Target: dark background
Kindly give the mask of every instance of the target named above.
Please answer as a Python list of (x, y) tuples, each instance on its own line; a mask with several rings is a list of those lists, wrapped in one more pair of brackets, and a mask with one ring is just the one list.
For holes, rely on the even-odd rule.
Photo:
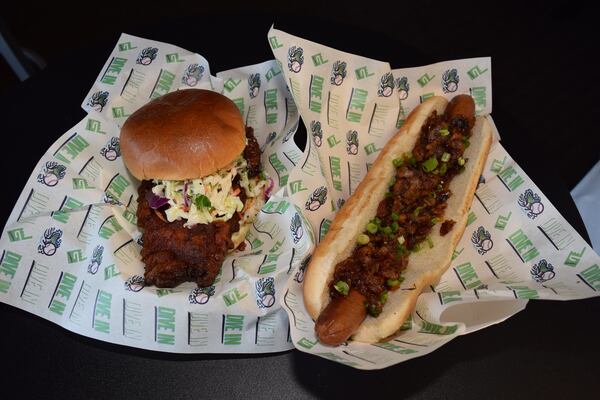
[[(64, 8), (55, 3), (2, 6), (1, 18), (16, 41), (44, 57), (48, 68), (20, 84), (0, 60), (0, 116), (5, 157), (0, 157), (6, 188), (2, 197), (3, 225), (35, 163), (51, 143), (85, 115), (79, 106), (121, 32), (171, 43), (206, 56), (214, 72), (273, 58), (265, 38), (270, 25), (339, 49), (390, 62), (393, 67), (412, 66), (462, 57), (492, 56), (494, 115), (504, 146), (576, 229), (587, 239), (585, 229), (568, 193), (600, 157), (595, 100), (599, 87), (595, 58), (597, 22), (591, 6), (574, 2), (482, 5), (475, 2), (404, 2), (391, 6), (373, 4), (350, 6), (322, 3), (314, 8), (326, 12), (317, 18), (310, 3), (295, 4), (296, 10), (284, 11), (279, 3), (232, 5), (170, 1), (162, 4), (87, 3)], [(534, 301), (522, 312), (506, 322), (458, 339), (427, 356), (377, 372), (358, 371), (296, 351), (268, 356), (177, 355), (131, 349), (84, 338), (20, 310), (0, 304), (0, 387), (16, 390), (20, 397), (107, 398), (283, 398), (345, 398), (385, 396), (421, 398), (589, 398), (597, 390), (598, 354), (596, 320), (600, 310), (598, 298), (567, 302)], [(13, 148), (30, 147), (30, 156), (15, 158)], [(225, 54), (221, 49), (225, 43), (231, 50)]]

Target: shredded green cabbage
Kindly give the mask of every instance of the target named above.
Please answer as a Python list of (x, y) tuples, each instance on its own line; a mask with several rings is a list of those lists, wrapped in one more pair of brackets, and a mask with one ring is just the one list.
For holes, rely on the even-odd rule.
[[(248, 178), (247, 161), (242, 157), (240, 157), (229, 166), (211, 175), (198, 179), (184, 181), (180, 180), (153, 180), (155, 186), (151, 189), (155, 195), (168, 198), (169, 207), (165, 212), (168, 221), (172, 222), (181, 219), (187, 220), (184, 226), (189, 227), (196, 224), (206, 224), (216, 221), (227, 221), (237, 212), (244, 210), (244, 205), (232, 187), (232, 183), (236, 176), (240, 176), (239, 184), (249, 198), (262, 198), (265, 189), (268, 185), (268, 180), (258, 177)], [(196, 201), (199, 196), (206, 196), (209, 202), (204, 199)], [(249, 217), (247, 211), (244, 215), (245, 221)]]

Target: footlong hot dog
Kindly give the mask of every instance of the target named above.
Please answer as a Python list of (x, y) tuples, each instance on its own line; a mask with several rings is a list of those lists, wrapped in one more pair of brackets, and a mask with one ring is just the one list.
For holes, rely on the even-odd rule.
[(449, 102), (443, 97), (432, 97), (413, 110), (402, 128), (386, 145), (362, 182), (337, 215), (324, 239), (318, 246), (306, 271), (304, 285), (304, 303), (311, 317), (316, 320), (315, 331), (321, 343), (338, 346), (350, 338), (357, 341), (371, 343), (385, 339), (398, 331), (412, 310), (419, 295), (426, 286), (436, 283), (449, 266), (453, 250), (465, 229), (468, 211), (492, 140), (492, 128), (485, 117), (475, 117), (475, 104), (469, 95), (458, 95)]

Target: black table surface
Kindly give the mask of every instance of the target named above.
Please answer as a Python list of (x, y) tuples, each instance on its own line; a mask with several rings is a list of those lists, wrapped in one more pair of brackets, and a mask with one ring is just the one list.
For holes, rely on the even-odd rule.
[[(134, 349), (93, 340), (70, 332), (40, 318), (0, 303), (0, 384), (4, 393), (13, 392), (20, 397), (111, 398), (350, 398), (382, 394), (405, 398), (587, 398), (597, 391), (598, 354), (594, 316), (600, 315), (600, 298), (575, 301), (531, 301), (524, 311), (503, 323), (456, 339), (429, 355), (378, 371), (360, 371), (294, 350), (270, 355), (181, 355)], [(1, 200), (3, 225), (37, 160), (56, 138), (85, 116), (80, 104), (117, 39), (120, 31), (178, 45), (207, 57), (214, 72), (273, 58), (265, 36), (272, 22), (280, 29), (342, 50), (390, 62), (393, 67), (416, 66), (440, 60), (491, 55), (493, 64), (493, 115), (505, 147), (579, 233), (589, 242), (586, 230), (568, 191), (575, 173), (598, 157), (598, 138), (590, 138), (586, 144), (568, 142), (568, 137), (593, 125), (594, 115), (566, 118), (579, 112), (577, 106), (593, 100), (592, 90), (581, 90), (586, 84), (576, 80), (559, 88), (547, 84), (554, 77), (581, 76), (582, 49), (580, 37), (569, 37), (571, 19), (554, 10), (541, 22), (520, 21), (508, 27), (498, 21), (485, 25), (451, 23), (413, 40), (409, 33), (390, 34), (395, 31), (314, 18), (268, 17), (234, 18), (225, 32), (222, 24), (208, 20), (170, 19), (159, 24), (115, 26), (115, 35), (90, 39), (88, 47), (73, 51), (68, 58), (52, 64), (40, 74), (0, 96), (0, 115), (4, 152), (0, 159), (6, 186)], [(455, 37), (469, 37), (475, 28), (491, 33), (487, 39), (438, 43), (450, 27)], [(563, 29), (552, 33), (546, 32), (556, 19)], [(227, 52), (222, 49), (225, 35), (232, 44)], [(415, 21), (405, 31), (419, 28)], [(26, 147), (30, 149), (24, 154), (15, 150)], [(525, 80), (527, 72), (536, 72)]]

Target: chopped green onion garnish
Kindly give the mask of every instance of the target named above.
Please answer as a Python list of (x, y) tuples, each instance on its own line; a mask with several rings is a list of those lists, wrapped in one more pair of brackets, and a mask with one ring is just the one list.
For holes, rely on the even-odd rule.
[(413, 216), (416, 217), (418, 217), (420, 213), (420, 211), (424, 208), (426, 207), (424, 206), (418, 206), (413, 212)]
[(345, 296), (348, 295), (349, 289), (349, 285), (344, 281), (339, 280), (334, 286), (334, 287), (337, 291)]
[(413, 252), (417, 252), (421, 250), (421, 248), (420, 244), (415, 244), (411, 250)]
[(395, 212), (393, 212), (392, 211), (391, 216), (392, 221), (397, 221), (399, 218), (399, 214)]
[(379, 316), (380, 312), (377, 308), (375, 304), (368, 304), (367, 306), (368, 312), (371, 316), (375, 317)]
[(434, 244), (431, 238), (428, 236), (426, 239), (429, 246), (429, 248), (433, 248), (434, 246)]
[(458, 165), (462, 166), (464, 165), (466, 161), (463, 157), (459, 157), (457, 161)]
[(404, 157), (409, 163), (409, 164), (413, 166), (416, 165), (416, 160), (412, 152), (407, 152)]
[(397, 232), (399, 228), (399, 225), (395, 220), (390, 226), (392, 230), (393, 233), (396, 233)]
[(397, 182), (396, 181), (395, 177), (393, 178), (389, 181), (388, 186), (390, 187), (395, 186), (393, 185)]
[(422, 163), (422, 167), (425, 172), (430, 172), (436, 169), (438, 165), (438, 161), (435, 156), (432, 156), (432, 157), (426, 160)]
[(386, 285), (391, 288), (393, 288), (399, 286), (401, 283), (402, 282), (398, 279), (387, 279), (386, 281)]
[(396, 251), (397, 255), (400, 255), (408, 252), (408, 251), (405, 245), (401, 244), (402, 245), (397, 246)]
[(388, 192), (385, 193), (385, 198), (388, 198), (393, 196), (393, 195), (392, 193), (388, 191)]
[(393, 165), (396, 167), (400, 167), (403, 163), (404, 162), (403, 158), (400, 157), (393, 160)]
[(403, 235), (402, 235), (398, 237), (397, 240), (400, 245), (403, 245), (405, 243), (405, 239)]
[(465, 148), (468, 148), (470, 146), (470, 142), (468, 138), (464, 137), (466, 138), (463, 138), (463, 143), (465, 146)]
[(377, 233), (378, 229), (378, 226), (374, 223), (371, 222), (367, 224), (366, 229), (369, 233), (373, 234)]
[(439, 171), (439, 175), (444, 176), (447, 171), (447, 165), (448, 164), (444, 163), (440, 166)]
[(451, 156), (450, 153), (444, 152), (442, 156), (441, 157), (441, 161), (443, 162), (447, 162), (449, 161)]
[(377, 225), (379, 226), (381, 223), (381, 221), (379, 217), (375, 217), (372, 222), (373, 222)]
[(449, 130), (446, 128), (442, 128), (444, 129), (440, 129), (439, 132), (442, 136), (447, 136), (449, 134)]
[(392, 234), (392, 228), (389, 226), (385, 226), (387, 227), (383, 227), (382, 231), (384, 231), (382, 232), (388, 236), (391, 236)]
[(381, 294), (380, 299), (380, 303), (381, 301), (382, 305), (386, 303), (388, 298), (388, 293), (389, 292), (385, 291)]
[(200, 210), (204, 208), (209, 208), (211, 207), (211, 203), (210, 199), (206, 196), (201, 194), (199, 194), (194, 197), (194, 203), (199, 210)]
[(433, 217), (431, 221), (432, 225), (438, 224), (436, 223), (440, 222), (441, 219), (436, 217), (434, 217), (434, 219)]
[(357, 243), (360, 245), (364, 245), (370, 242), (369, 236), (363, 233), (363, 234), (358, 235), (357, 239)]

